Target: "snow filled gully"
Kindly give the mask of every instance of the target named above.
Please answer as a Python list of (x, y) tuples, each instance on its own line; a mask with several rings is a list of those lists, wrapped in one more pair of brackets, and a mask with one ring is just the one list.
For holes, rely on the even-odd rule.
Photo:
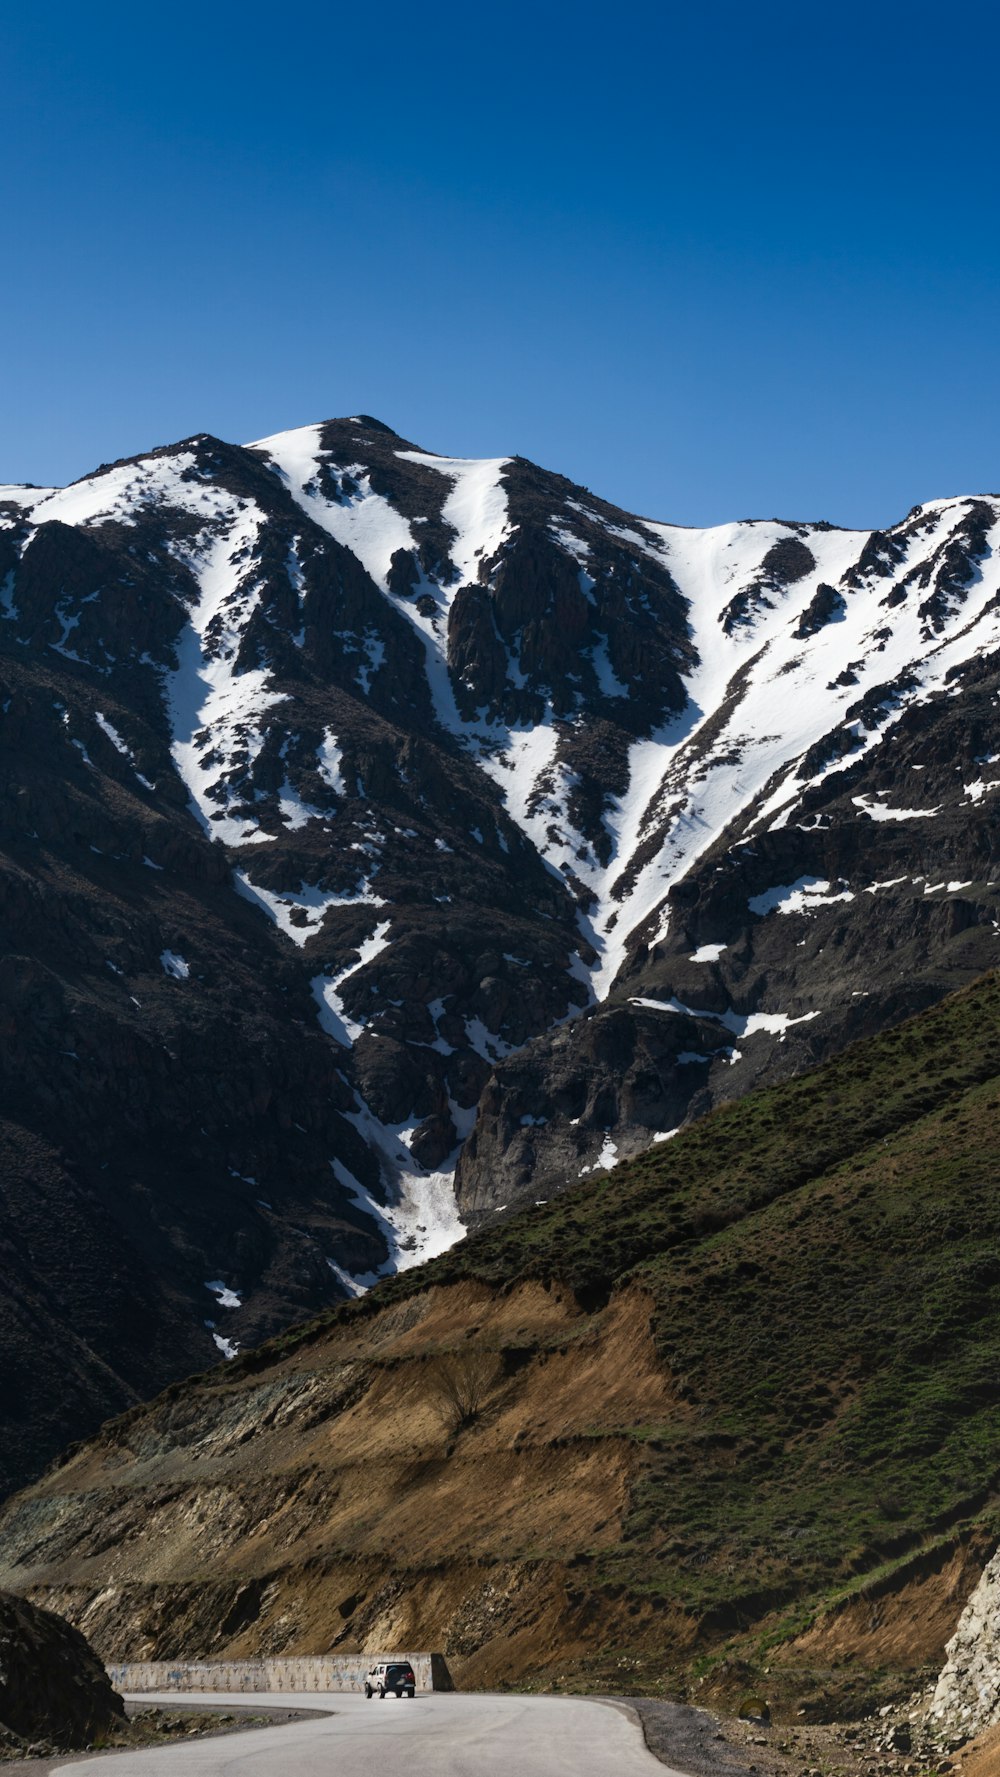
[[(375, 1222), (387, 1243), (389, 1255), (380, 1271), (352, 1277), (331, 1260), (331, 1267), (350, 1294), (361, 1294), (383, 1275), (402, 1270), (442, 1253), (463, 1236), (465, 1228), (458, 1213), (454, 1190), (454, 1174), (461, 1140), (440, 1170), (428, 1171), (410, 1152), (410, 1144), (421, 1119), (414, 1117), (399, 1125), (386, 1125), (375, 1116), (356, 1090), (356, 1111), (346, 1115), (378, 1158), (386, 1201), (380, 1204), (339, 1159), (331, 1162), (336, 1178)], [(357, 959), (333, 977), (318, 975), (310, 982), (322, 1029), (341, 1047), (350, 1049), (365, 1028), (347, 1013), (340, 991), (346, 981), (380, 954), (390, 942), (391, 920), (379, 922), (370, 936), (358, 946)], [(467, 1135), (472, 1115), (451, 1106), (460, 1137)]]
[[(687, 705), (680, 715), (630, 747), (627, 790), (607, 803), (608, 863), (601, 863), (570, 817), (575, 778), (559, 754), (559, 731), (550, 708), (540, 723), (513, 725), (460, 717), (447, 663), (447, 620), (454, 593), (496, 555), (511, 529), (503, 474), (507, 459), (463, 460), (404, 450), (395, 454), (448, 481), (441, 515), (452, 529), (451, 566), (440, 582), (421, 579), (422, 600), (400, 599), (389, 588), (390, 565), (398, 549), (419, 555), (413, 525), (374, 489), (363, 462), (351, 471), (350, 492), (330, 500), (321, 491), (322, 427), (308, 426), (257, 443), (304, 513), (358, 558), (383, 596), (420, 636), (436, 718), (501, 790), (507, 811), (552, 874), (565, 884), (569, 872), (592, 892), (593, 912), (580, 918), (581, 936), (597, 955), (589, 968), (579, 956), (572, 972), (587, 979), (593, 1002), (605, 999), (637, 931), (666, 935), (666, 893), (743, 814), (745, 831), (786, 822), (804, 786), (793, 774), (815, 740), (845, 727), (848, 708), (889, 680), (912, 688), (869, 730), (854, 724), (855, 754), (878, 745), (905, 705), (943, 687), (949, 671), (1000, 639), (996, 560), (984, 558), (978, 577), (929, 641), (914, 602), (887, 606), (885, 574), (873, 589), (855, 571), (870, 533), (764, 523), (732, 524), (700, 532), (647, 522), (641, 531), (607, 530), (666, 566), (687, 603), (696, 664), (686, 676)], [(174, 695), (175, 755), (205, 826), (240, 845), (265, 839), (232, 812), (241, 763), (259, 743), (260, 712), (276, 699), (264, 676), (234, 673), (235, 639), (256, 595), (239, 577), (239, 562), (259, 520), (251, 509), (189, 561), (203, 592), (184, 639)], [(358, 1126), (380, 1156), (390, 1207), (375, 1205), (356, 1180), (341, 1180), (383, 1228), (395, 1264), (416, 1261), (461, 1235), (450, 1184), (453, 1168), (428, 1176), (408, 1152), (407, 1131), (378, 1124), (359, 1100)], [(304, 946), (337, 900), (380, 902), (363, 880), (352, 897), (326, 896), (304, 887), (278, 895), (258, 890), (241, 871), (236, 886), (266, 909), (290, 940)], [(336, 1044), (349, 1049), (363, 1028), (345, 1011), (343, 985), (391, 941), (391, 918), (382, 918), (342, 973), (311, 982), (322, 1027)], [(806, 913), (852, 895), (845, 885), (804, 877), (754, 897), (749, 909), (758, 916)], [(947, 539), (966, 507), (959, 501), (928, 507), (923, 531), (912, 527), (887, 581), (895, 584)], [(638, 1000), (651, 1011), (713, 1018), (731, 1038), (749, 1038), (758, 1030), (782, 1041), (789, 1026), (819, 1015), (700, 1013), (674, 1001)], [(765, 557), (792, 538), (807, 539), (808, 572), (780, 584), (766, 574)], [(858, 796), (859, 819), (931, 819), (937, 811), (899, 808)], [(803, 622), (821, 587), (839, 589), (835, 617), (817, 625)], [(569, 531), (556, 537), (587, 576), (588, 547)], [(601, 1170), (617, 1163), (610, 1135), (593, 1165)], [(604, 693), (625, 696), (606, 659)], [(504, 1051), (479, 1032), (479, 1051), (494, 1060)], [(508, 679), (519, 684), (519, 659), (508, 649)]]
[[(239, 643), (260, 594), (245, 568), (263, 519), (254, 506), (233, 509), (220, 499), (211, 511), (211, 524), (181, 556), (199, 586), (200, 595), (179, 638), (177, 667), (165, 686), (173, 736), (172, 755), (190, 796), (192, 811), (206, 833), (240, 849), (271, 839), (243, 812), (245, 776), (263, 742), (264, 716), (284, 698), (271, 689), (267, 670), (238, 668)], [(338, 1178), (381, 1229), (390, 1251), (384, 1271), (403, 1269), (448, 1248), (465, 1233), (454, 1199), (453, 1178), (457, 1149), (445, 1169), (429, 1174), (410, 1153), (405, 1130), (381, 1125), (358, 1096), (354, 1120), (379, 1159), (387, 1201), (380, 1205), (338, 1161), (331, 1163)], [(276, 892), (254, 883), (244, 868), (233, 872), (234, 890), (266, 913), (286, 938), (301, 949), (318, 932), (330, 907), (366, 904), (378, 910), (385, 904), (363, 876), (351, 892), (328, 892), (306, 884)], [(317, 974), (311, 984), (322, 1028), (340, 1046), (349, 1049), (363, 1028), (345, 1010), (340, 991), (345, 981), (379, 954), (389, 941), (391, 921), (382, 919), (359, 947), (357, 959), (333, 979)], [(315, 503), (302, 491), (301, 480), (316, 463), (302, 453), (313, 438), (309, 429), (286, 445), (290, 471), (300, 473), (296, 491), (308, 508)], [(321, 773), (334, 790), (340, 788), (340, 754), (333, 734), (327, 733), (317, 756)], [(333, 1261), (328, 1261), (348, 1294), (359, 1294), (376, 1280), (376, 1274), (354, 1279)], [(212, 1323), (205, 1322), (223, 1356), (234, 1356), (238, 1346)], [(286, 823), (293, 827), (317, 812), (294, 806), (289, 792)], [(380, 531), (376, 513), (369, 513), (365, 527), (373, 534)], [(227, 1295), (216, 1293), (218, 1307), (233, 1307)], [(393, 548), (405, 540), (383, 532)]]

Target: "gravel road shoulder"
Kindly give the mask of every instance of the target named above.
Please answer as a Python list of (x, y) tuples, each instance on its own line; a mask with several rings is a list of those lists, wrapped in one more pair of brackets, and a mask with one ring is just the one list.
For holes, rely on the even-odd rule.
[(126, 1703), (128, 1724), (121, 1739), (89, 1751), (46, 1751), (35, 1756), (18, 1756), (0, 1747), (0, 1769), (5, 1777), (48, 1777), (61, 1766), (124, 1751), (280, 1725), (334, 1713), (330, 1708), (260, 1709), (248, 1704), (185, 1698), (183, 1709), (170, 1709), (137, 1703)]

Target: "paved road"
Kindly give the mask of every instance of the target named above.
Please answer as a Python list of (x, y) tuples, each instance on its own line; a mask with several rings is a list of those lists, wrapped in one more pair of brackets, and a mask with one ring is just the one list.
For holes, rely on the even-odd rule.
[[(434, 1693), (412, 1699), (367, 1700), (358, 1694), (286, 1693), (218, 1697), (219, 1706), (327, 1707), (336, 1713), (287, 1725), (134, 1752), (129, 1751), (62, 1767), (58, 1777), (221, 1777), (669, 1777), (667, 1768), (648, 1752), (636, 1721), (612, 1706), (579, 1699)], [(167, 1697), (135, 1699), (176, 1704), (184, 1700), (176, 1692)]]

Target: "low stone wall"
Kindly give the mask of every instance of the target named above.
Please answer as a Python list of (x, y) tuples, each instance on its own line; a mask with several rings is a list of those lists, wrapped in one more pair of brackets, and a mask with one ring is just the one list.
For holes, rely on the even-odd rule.
[(222, 1662), (126, 1662), (109, 1665), (107, 1670), (116, 1691), (134, 1693), (166, 1691), (232, 1693), (275, 1692), (363, 1692), (365, 1676), (375, 1662), (391, 1660), (407, 1661), (412, 1665), (418, 1691), (455, 1689), (442, 1655), (425, 1653), (407, 1654), (372, 1654), (268, 1659)]

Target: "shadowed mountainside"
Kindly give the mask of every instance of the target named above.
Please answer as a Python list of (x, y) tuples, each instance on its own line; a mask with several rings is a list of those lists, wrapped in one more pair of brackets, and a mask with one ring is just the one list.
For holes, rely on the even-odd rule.
[(64, 490), (0, 487), (0, 1493), (38, 1473), (63, 1444), (119, 1409), (447, 1246), (515, 1204), (533, 1204), (636, 1154), (720, 1103), (803, 1070), (966, 984), (995, 962), (1000, 925), (993, 808), (999, 786), (1000, 504), (993, 495), (928, 502), (882, 533), (774, 518), (695, 531), (634, 516), (520, 457), (475, 461), (436, 456), (363, 415), (235, 446), (203, 434), (100, 469)]

